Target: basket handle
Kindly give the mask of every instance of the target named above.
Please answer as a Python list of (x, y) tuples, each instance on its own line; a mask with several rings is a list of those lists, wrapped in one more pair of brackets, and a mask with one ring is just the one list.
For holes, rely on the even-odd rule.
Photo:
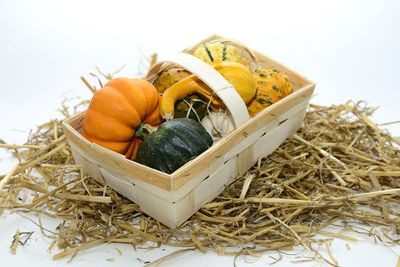
[(162, 59), (150, 69), (147, 78), (151, 81), (161, 71), (166, 67), (165, 63), (173, 63), (182, 66), (198, 77), (202, 81), (210, 87), (223, 102), (231, 115), (236, 129), (246, 123), (250, 118), (246, 105), (238, 93), (230, 83), (217, 71), (209, 65), (201, 60), (187, 53), (178, 53)]

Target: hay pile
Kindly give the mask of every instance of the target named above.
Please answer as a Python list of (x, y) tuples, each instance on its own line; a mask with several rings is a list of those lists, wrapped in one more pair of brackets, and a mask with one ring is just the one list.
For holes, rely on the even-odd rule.
[[(54, 240), (50, 247), (57, 245), (62, 251), (54, 255), (54, 260), (74, 255), (79, 251), (104, 243), (127, 243), (135, 245), (155, 243), (187, 248), (195, 248), (203, 252), (211, 250), (221, 254), (239, 254), (252, 255), (266, 251), (288, 249), (301, 245), (317, 258), (321, 257), (312, 244), (333, 238), (354, 239), (351, 235), (325, 230), (327, 226), (333, 225), (349, 230), (360, 231), (352, 226), (361, 224), (369, 229), (374, 228), (387, 243), (398, 243), (400, 231), (400, 213), (398, 209), (400, 202), (400, 141), (378, 127), (369, 118), (373, 111), (362, 103), (350, 103), (327, 107), (311, 105), (302, 128), (268, 157), (259, 161), (253, 168), (226, 188), (224, 192), (213, 201), (207, 204), (179, 228), (171, 230), (140, 211), (139, 207), (108, 187), (104, 187), (83, 174), (79, 166), (74, 165), (73, 157), (58, 120), (53, 120), (38, 127), (25, 144), (20, 146), (1, 144), (2, 147), (14, 149), (19, 162), (8, 174), (0, 176), (0, 213), (5, 209), (37, 213), (62, 219), (62, 223), (54, 231), (48, 230), (37, 221), (43, 233)], [(66, 117), (70, 116), (68, 109), (64, 104), (62, 112)], [(333, 258), (326, 258), (326, 262), (337, 265)], [(317, 233), (329, 238), (316, 238)]]

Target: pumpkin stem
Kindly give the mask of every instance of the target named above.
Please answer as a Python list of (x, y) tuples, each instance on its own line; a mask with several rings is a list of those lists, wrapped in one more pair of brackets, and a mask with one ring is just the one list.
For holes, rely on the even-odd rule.
[(156, 131), (158, 127), (155, 127), (148, 124), (141, 124), (140, 128), (135, 132), (135, 137), (139, 137), (139, 138), (143, 139), (151, 133)]

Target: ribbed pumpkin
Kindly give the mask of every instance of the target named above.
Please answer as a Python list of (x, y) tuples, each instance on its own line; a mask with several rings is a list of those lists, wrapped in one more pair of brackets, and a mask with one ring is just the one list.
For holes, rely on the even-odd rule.
[(235, 45), (224, 42), (209, 42), (204, 44), (200, 44), (192, 54), (200, 59), (209, 64), (217, 64), (223, 62), (234, 62), (242, 64), (249, 68), (250, 68), (251, 62), (250, 58), (245, 56), (241, 49)]
[(159, 94), (153, 85), (147, 81), (142, 79), (117, 78), (110, 81), (102, 88), (95, 93), (92, 98), (83, 120), (83, 134), (88, 140), (100, 145), (111, 150), (125, 155), (129, 158), (135, 160), (137, 148), (140, 144), (140, 140), (135, 140), (134, 136), (136, 130), (143, 122), (155, 126), (161, 124), (161, 118), (159, 112)]
[[(172, 119), (174, 116), (174, 108), (176, 101), (192, 94), (197, 93), (208, 99), (215, 108), (225, 107), (223, 103), (211, 89), (194, 75), (191, 75), (176, 83), (165, 91), (162, 97), (160, 114), (166, 119)], [(239, 94), (245, 103), (248, 104), (254, 97), (256, 93), (256, 82), (250, 70), (241, 64), (232, 62), (223, 62), (223, 63), (212, 65), (235, 89)]]
[(174, 66), (168, 68), (161, 72), (161, 73), (157, 79), (154, 84), (159, 93), (162, 93), (168, 88), (177, 82), (186, 77), (190, 75), (191, 73), (182, 67)]
[(279, 73), (279, 71), (272, 69), (259, 69), (253, 74), (256, 80), (257, 86), (257, 91), (255, 99), (249, 104), (248, 109), (249, 113), (253, 116), (265, 108), (269, 106), (293, 92), (293, 87), (286, 75)]

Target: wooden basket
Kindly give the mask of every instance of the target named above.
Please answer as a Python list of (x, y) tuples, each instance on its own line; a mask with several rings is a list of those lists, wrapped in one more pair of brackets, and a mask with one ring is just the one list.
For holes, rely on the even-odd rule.
[[(213, 199), (221, 193), (227, 185), (234, 181), (235, 177), (242, 175), (248, 170), (260, 159), (270, 154), (291, 135), (299, 129), (303, 121), (308, 103), (316, 85), (304, 77), (260, 53), (254, 51), (259, 64), (267, 68), (274, 68), (287, 75), (294, 87), (294, 92), (290, 95), (265, 109), (254, 117), (249, 120), (247, 110), (243, 111), (246, 107), (230, 84), (217, 72), (205, 63), (189, 55), (180, 54), (165, 61), (181, 65), (189, 69), (212, 88), (224, 102), (230, 111), (237, 128), (227, 136), (214, 143), (212, 147), (171, 174), (167, 174), (127, 159), (122, 155), (90, 142), (82, 136), (82, 126), (84, 111), (64, 121), (63, 128), (71, 148), (76, 164), (81, 165), (84, 172), (100, 183), (106, 184), (139, 205), (141, 210), (171, 228), (177, 227), (190, 217), (207, 202)], [(203, 40), (199, 43), (217, 39), (222, 37), (215, 35)], [(152, 69), (160, 68), (161, 64)]]

